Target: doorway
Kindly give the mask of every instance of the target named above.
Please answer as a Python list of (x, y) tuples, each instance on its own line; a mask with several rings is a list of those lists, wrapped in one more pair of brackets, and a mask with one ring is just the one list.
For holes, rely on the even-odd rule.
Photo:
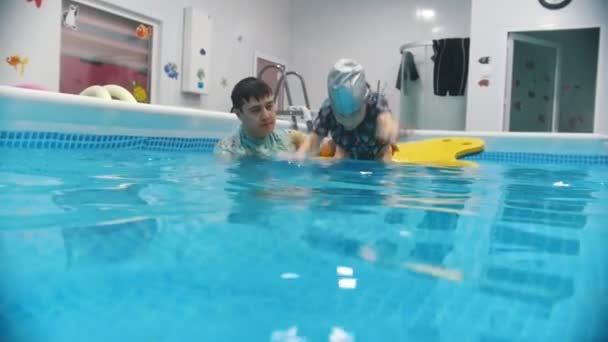
[[(262, 70), (266, 67), (270, 65), (275, 65), (281, 67), (284, 71), (286, 68), (286, 63), (282, 59), (263, 54), (256, 52), (254, 56), (254, 75), (257, 77)], [(274, 93), (278, 86), (279, 81), (283, 73), (275, 69), (268, 69), (262, 76), (262, 80), (269, 85)], [(285, 90), (281, 89), (276, 100), (278, 108), (283, 108), (284, 96), (284, 91)]]
[(567, 30), (512, 32), (508, 35), (507, 75), (504, 130), (514, 132), (565, 132), (588, 133), (593, 132), (599, 46), (599, 28)]

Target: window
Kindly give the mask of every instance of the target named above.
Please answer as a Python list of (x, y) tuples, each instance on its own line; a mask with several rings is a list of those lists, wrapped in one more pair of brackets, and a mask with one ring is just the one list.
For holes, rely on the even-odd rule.
[(123, 16), (101, 10), (80, 2), (63, 0), (63, 14), (61, 20), (62, 29), (61, 46), (60, 92), (78, 94), (91, 85), (99, 85), (114, 84), (124, 87), (134, 95), (138, 102), (150, 103), (150, 96), (153, 47), (154, 24), (138, 20), (127, 15)]

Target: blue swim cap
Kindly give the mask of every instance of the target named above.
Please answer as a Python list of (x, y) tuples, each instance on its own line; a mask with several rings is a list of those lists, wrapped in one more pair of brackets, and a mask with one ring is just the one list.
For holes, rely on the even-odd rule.
[(329, 97), (333, 111), (337, 115), (345, 118), (349, 118), (357, 115), (365, 100), (368, 91), (363, 68), (359, 63), (351, 59), (340, 59), (333, 67), (328, 76), (328, 89)]

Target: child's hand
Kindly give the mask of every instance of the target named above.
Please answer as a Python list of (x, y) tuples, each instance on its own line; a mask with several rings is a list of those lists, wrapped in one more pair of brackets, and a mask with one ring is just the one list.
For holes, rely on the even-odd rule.
[(296, 152), (290, 156), (290, 161), (299, 163), (304, 161), (307, 157), (307, 152), (305, 151), (298, 151)]
[(386, 112), (387, 113), (382, 113), (377, 117), (376, 138), (384, 143), (393, 143), (397, 140), (398, 136), (398, 126), (390, 113)]
[(274, 156), (275, 160), (280, 161), (286, 162), (292, 164), (300, 165), (303, 164), (306, 159), (307, 155), (303, 152), (299, 152), (295, 151), (297, 152), (279, 152)]

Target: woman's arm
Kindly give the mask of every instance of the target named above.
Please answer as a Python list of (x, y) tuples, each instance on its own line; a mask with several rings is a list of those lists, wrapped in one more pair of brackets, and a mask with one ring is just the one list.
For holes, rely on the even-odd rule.
[(378, 155), (377, 160), (383, 162), (387, 163), (392, 161), (393, 149), (393, 145), (397, 142), (399, 134), (399, 129), (398, 124), (394, 118), (391, 112), (386, 111), (379, 114), (377, 118), (376, 137), (380, 142), (387, 145), (383, 149)]
[(388, 144), (394, 144), (398, 140), (399, 130), (398, 124), (394, 118), (391, 112), (383, 112), (377, 115), (376, 137), (380, 142)]

